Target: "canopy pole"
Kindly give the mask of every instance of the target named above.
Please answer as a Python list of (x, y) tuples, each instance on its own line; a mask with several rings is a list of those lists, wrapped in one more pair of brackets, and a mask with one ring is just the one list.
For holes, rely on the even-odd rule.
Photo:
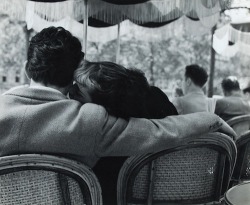
[(208, 90), (208, 95), (206, 96), (211, 97), (213, 96), (213, 83), (214, 79), (215, 65), (216, 58), (215, 57), (216, 54), (214, 49), (213, 48), (213, 36), (217, 27), (216, 25), (212, 28), (211, 33), (211, 47), (210, 54), (211, 52), (210, 61), (210, 71), (209, 75)]
[[(27, 25), (26, 23), (23, 27), (23, 29), (25, 36), (26, 43), (25, 45), (25, 49), (26, 53), (25, 51), (26, 56), (25, 57), (25, 61), (27, 61), (27, 55), (29, 46), (29, 42), (31, 30), (28, 30)], [(27, 76), (26, 74), (25, 67), (24, 65), (22, 71), (20, 78), (21, 76), (21, 83), (24, 84), (29, 84), (30, 82), (30, 81)]]
[(86, 60), (87, 52), (87, 41), (88, 25), (88, 0), (84, 0), (85, 12), (84, 24), (83, 33), (84, 37), (83, 35), (83, 44), (85, 56), (84, 57)]
[(118, 64), (119, 63), (120, 51), (120, 23), (118, 23), (118, 29), (117, 36), (117, 40), (116, 55), (116, 63)]

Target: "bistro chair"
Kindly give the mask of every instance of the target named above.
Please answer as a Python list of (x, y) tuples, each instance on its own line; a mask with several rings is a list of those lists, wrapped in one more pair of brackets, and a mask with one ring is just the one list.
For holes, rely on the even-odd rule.
[(248, 115), (243, 115), (235, 117), (234, 117), (226, 122), (234, 129), (234, 131), (238, 134), (236, 135), (240, 136), (245, 132), (249, 130), (250, 130), (250, 114)]
[(200, 137), (186, 144), (181, 145), (177, 147), (154, 153), (129, 158), (124, 164), (119, 174), (118, 184), (117, 188), (118, 192), (117, 195), (118, 205), (149, 205), (153, 204), (156, 205), (205, 204), (219, 204), (220, 199), (227, 190), (236, 158), (236, 147), (234, 141), (229, 137), (220, 133), (212, 133)]
[(238, 149), (237, 159), (233, 175), (232, 184), (233, 185), (246, 181), (250, 180), (250, 130), (249, 130), (238, 138), (236, 141), (237, 151)]
[(0, 157), (0, 204), (9, 205), (36, 205), (34, 204), (44, 205), (102, 205), (101, 189), (97, 179), (91, 169), (86, 166), (85, 165), (69, 159), (49, 155), (37, 154), (23, 154), (21, 155), (16, 155)]

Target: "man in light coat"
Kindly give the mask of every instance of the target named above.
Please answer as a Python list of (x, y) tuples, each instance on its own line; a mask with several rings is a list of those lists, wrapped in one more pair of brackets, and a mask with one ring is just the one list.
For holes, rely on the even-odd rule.
[(196, 64), (192, 64), (185, 67), (185, 72), (183, 77), (182, 86), (182, 87), (184, 95), (185, 96), (177, 97), (173, 100), (173, 104), (174, 104), (179, 114), (186, 114), (198, 112), (210, 112), (214, 113), (215, 107), (216, 102), (215, 99), (209, 98), (205, 95), (203, 89), (207, 81), (208, 75), (205, 69)]
[(227, 121), (232, 118), (235, 117), (243, 115), (250, 114), (250, 106), (248, 102), (243, 96), (243, 94), (240, 88), (239, 82), (235, 76), (229, 76), (223, 79), (221, 84), (224, 95), (224, 98), (217, 100), (215, 112), (219, 116), (226, 121)]

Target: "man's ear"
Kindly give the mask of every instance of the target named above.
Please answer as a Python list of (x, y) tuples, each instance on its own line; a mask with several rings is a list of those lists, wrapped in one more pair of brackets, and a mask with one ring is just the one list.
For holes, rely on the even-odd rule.
[(29, 74), (29, 72), (27, 72), (27, 60), (26, 60), (23, 65), (24, 67), (26, 77), (30, 80), (31, 78)]

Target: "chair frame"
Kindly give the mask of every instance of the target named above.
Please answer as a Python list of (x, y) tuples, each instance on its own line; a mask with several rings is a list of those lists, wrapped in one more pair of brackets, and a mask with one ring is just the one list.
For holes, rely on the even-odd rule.
[(0, 157), (0, 175), (5, 174), (11, 173), (24, 170), (46, 170), (53, 171), (71, 176), (76, 179), (81, 181), (79, 183), (83, 182), (87, 185), (89, 193), (91, 197), (91, 201), (92, 205), (102, 205), (101, 187), (95, 175), (91, 169), (87, 166), (83, 164), (73, 160), (62, 157), (45, 154), (21, 154), (19, 155), (12, 155), (8, 156)]
[[(245, 178), (241, 178), (242, 175), (245, 170), (243, 170), (243, 165), (246, 159), (247, 155), (247, 149), (249, 145), (250, 147), (250, 130), (240, 136), (236, 141), (237, 151), (238, 149), (238, 154), (236, 163), (233, 175), (232, 184), (233, 185), (240, 183)], [(249, 176), (249, 179), (245, 179), (248, 180), (250, 179), (250, 177)]]
[(243, 121), (250, 121), (250, 114), (248, 115), (243, 115), (231, 118), (231, 119), (226, 122), (231, 126), (233, 126), (235, 124), (239, 123)]
[[(232, 127), (234, 130), (233, 126), (238, 124), (242, 122), (249, 122), (249, 129), (250, 127), (250, 114), (246, 114), (248, 115), (243, 115), (231, 118), (230, 120), (226, 121), (228, 125)], [(236, 134), (240, 135), (244, 134), (244, 132), (242, 133), (239, 134), (239, 133)]]
[[(153, 160), (160, 156), (168, 154), (174, 152), (186, 149), (193, 148), (197, 148), (204, 147), (213, 149), (218, 151), (223, 154), (220, 156), (219, 161), (221, 169), (218, 170), (218, 178), (223, 179), (222, 183), (218, 180), (215, 193), (214, 200), (219, 202), (221, 198), (226, 191), (229, 185), (236, 159), (237, 150), (234, 141), (228, 136), (224, 134), (220, 133), (212, 133), (205, 135), (191, 141), (187, 144), (182, 145), (155, 153), (142, 155), (129, 158), (124, 164), (119, 174), (118, 182), (117, 187), (117, 197), (118, 205), (127, 205), (127, 189), (129, 178), (131, 177), (132, 173), (144, 166), (146, 163), (151, 162), (150, 167), (149, 188), (148, 193), (147, 205), (152, 205), (152, 200), (153, 184), (151, 183), (154, 179), (154, 164)], [(188, 205), (188, 203), (180, 200), (175, 202), (167, 203), (168, 204), (184, 204)]]

